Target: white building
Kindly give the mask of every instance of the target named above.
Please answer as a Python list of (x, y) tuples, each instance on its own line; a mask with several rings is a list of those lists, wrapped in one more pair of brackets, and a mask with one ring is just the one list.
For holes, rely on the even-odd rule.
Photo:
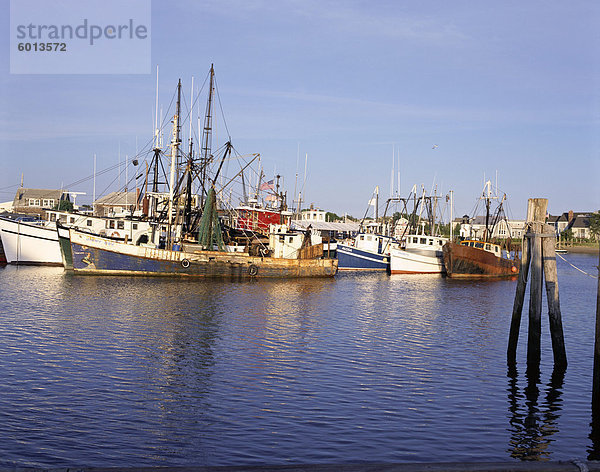
[[(460, 224), (459, 236), (463, 239), (484, 239), (486, 229), (485, 220), (485, 216), (478, 216), (472, 219), (468, 218), (465, 214), (464, 218), (454, 219), (453, 225)], [(526, 222), (523, 220), (500, 220), (495, 226), (491, 235), (492, 238), (505, 239), (521, 239), (524, 234)]]
[(326, 212), (323, 210), (311, 208), (309, 209), (302, 210), (301, 219), (304, 222), (326, 222)]

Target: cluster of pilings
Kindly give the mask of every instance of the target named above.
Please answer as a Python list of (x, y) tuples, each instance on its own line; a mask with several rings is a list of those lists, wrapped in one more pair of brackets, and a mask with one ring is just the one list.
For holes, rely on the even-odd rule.
[[(544, 275), (554, 362), (554, 372), (564, 372), (567, 366), (567, 361), (560, 308), (555, 249), (556, 241), (555, 229), (545, 223), (548, 200), (540, 198), (528, 200), (527, 219), (527, 230), (523, 240), (521, 266), (514, 301), (507, 354), (509, 368), (516, 367), (516, 353), (524, 301), (529, 272), (531, 272), (530, 281), (529, 316), (527, 355), (527, 369), (530, 374), (539, 373), (541, 342), (541, 318)], [(593, 371), (592, 406), (592, 432), (590, 436), (595, 444), (600, 444), (600, 247), (599, 250), (598, 280)], [(594, 460), (600, 459), (600, 449), (592, 454)]]
[(527, 230), (523, 241), (521, 263), (514, 303), (507, 355), (508, 364), (513, 366), (516, 362), (516, 352), (521, 321), (521, 317), (529, 272), (531, 271), (530, 284), (528, 340), (527, 353), (527, 366), (528, 370), (539, 369), (541, 345), (541, 320), (544, 278), (548, 305), (549, 320), (555, 367), (565, 369), (567, 365), (567, 360), (564, 339), (560, 307), (555, 248), (556, 242), (555, 228), (545, 223), (548, 199), (536, 198), (528, 200), (527, 219)]

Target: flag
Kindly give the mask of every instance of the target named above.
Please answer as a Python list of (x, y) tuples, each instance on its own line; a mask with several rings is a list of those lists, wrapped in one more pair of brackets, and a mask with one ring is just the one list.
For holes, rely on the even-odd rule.
[(260, 188), (261, 192), (263, 190), (270, 190), (274, 189), (274, 180), (271, 180), (262, 184), (261, 184)]

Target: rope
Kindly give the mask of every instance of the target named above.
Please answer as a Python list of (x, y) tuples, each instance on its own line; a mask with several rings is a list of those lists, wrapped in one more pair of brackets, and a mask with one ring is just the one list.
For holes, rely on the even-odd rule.
[(590, 274), (577, 267), (570, 262), (568, 261), (558, 253), (556, 253), (556, 257), (557, 256), (572, 267), (584, 274), (592, 278), (597, 279), (598, 279), (598, 277)]

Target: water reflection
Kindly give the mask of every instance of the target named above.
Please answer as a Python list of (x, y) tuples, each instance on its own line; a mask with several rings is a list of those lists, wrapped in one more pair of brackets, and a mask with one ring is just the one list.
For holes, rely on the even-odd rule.
[(524, 460), (535, 460), (542, 461), (549, 460), (551, 453), (549, 446), (553, 440), (552, 436), (559, 431), (557, 425), (562, 409), (562, 391), (565, 373), (565, 369), (555, 368), (547, 385), (543, 399), (540, 401), (540, 388), (541, 382), (539, 369), (528, 369), (525, 375), (526, 379), (526, 387), (520, 392), (518, 371), (515, 366), (509, 366), (508, 373), (508, 395), (510, 418), (510, 429), (511, 437), (508, 451), (512, 457)]
[(600, 460), (600, 393), (594, 392), (595, 394), (592, 403), (592, 413), (591, 430), (589, 438), (591, 439), (591, 445), (588, 449), (588, 460), (592, 461), (592, 460), (596, 461)]

